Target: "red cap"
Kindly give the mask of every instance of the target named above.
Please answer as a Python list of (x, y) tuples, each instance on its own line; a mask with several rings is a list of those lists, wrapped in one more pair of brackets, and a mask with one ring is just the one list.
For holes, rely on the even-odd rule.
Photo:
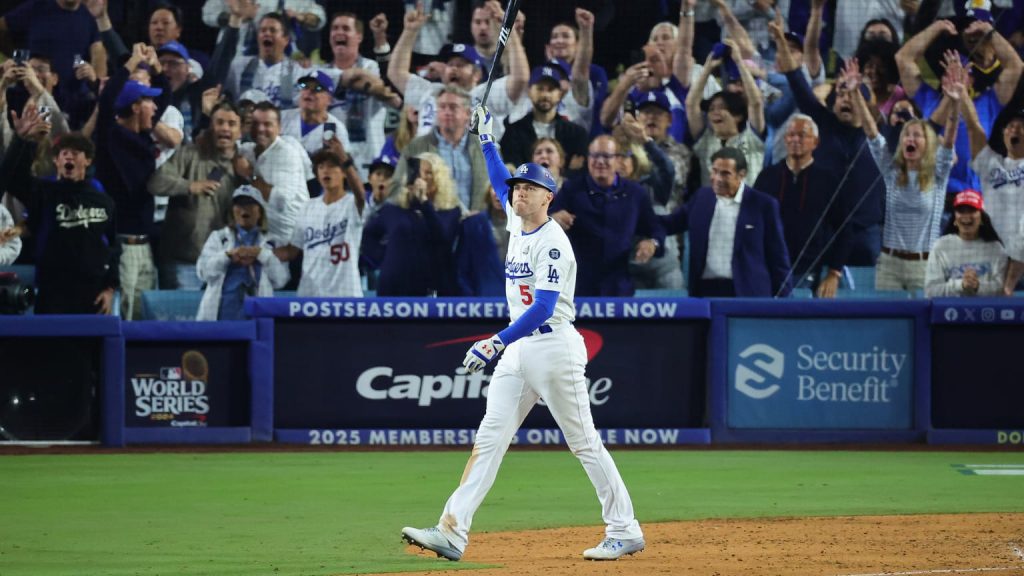
[(975, 190), (967, 189), (957, 194), (954, 201), (954, 208), (961, 206), (969, 206), (979, 210), (983, 210), (983, 200), (981, 194)]

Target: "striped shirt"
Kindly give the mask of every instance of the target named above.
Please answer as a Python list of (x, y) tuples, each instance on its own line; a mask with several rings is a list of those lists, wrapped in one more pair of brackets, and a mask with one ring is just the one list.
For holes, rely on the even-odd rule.
[(883, 177), (886, 187), (885, 216), (882, 244), (885, 248), (917, 253), (928, 252), (939, 237), (946, 188), (953, 162), (953, 150), (941, 145), (936, 152), (935, 171), (931, 187), (923, 192), (920, 188), (917, 171), (909, 171), (907, 184), (902, 186), (897, 183), (898, 168), (894, 164), (894, 156), (888, 152), (885, 137), (879, 134), (874, 138), (867, 140), (870, 151)]
[(438, 142), (437, 152), (447, 165), (451, 173), (451, 177), (456, 186), (456, 193), (462, 205), (468, 209), (471, 205), (473, 188), (472, 164), (468, 147), (468, 129), (457, 144), (453, 146), (438, 132), (436, 135)]

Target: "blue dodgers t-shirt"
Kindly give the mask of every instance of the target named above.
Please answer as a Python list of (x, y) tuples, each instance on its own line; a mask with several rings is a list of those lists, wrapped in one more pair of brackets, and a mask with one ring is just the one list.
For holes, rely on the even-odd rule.
[(97, 26), (94, 19), (83, 4), (74, 12), (59, 7), (57, 0), (34, 0), (21, 4), (4, 15), (9, 31), (25, 39), (25, 45), (31, 53), (48, 56), (60, 80), (58, 87), (74, 84), (73, 57), (78, 54), (87, 61), (90, 59), (90, 46), (100, 40)]
[[(957, 137), (954, 148), (956, 155), (956, 162), (953, 166), (948, 182), (947, 193), (952, 194), (969, 188), (977, 190), (981, 189), (980, 180), (970, 167), (971, 159), (971, 151), (968, 133), (964, 120), (961, 118), (958, 128)], [(993, 89), (988, 89), (973, 99), (981, 126), (989, 133), (993, 123), (1003, 107), (1000, 103)], [(930, 117), (940, 103), (943, 94), (922, 81), (919, 89), (915, 95), (914, 100), (920, 108), (925, 118)]]

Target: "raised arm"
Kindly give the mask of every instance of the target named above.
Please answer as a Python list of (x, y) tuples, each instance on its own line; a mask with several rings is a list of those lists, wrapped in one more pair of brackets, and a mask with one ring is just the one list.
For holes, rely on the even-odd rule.
[(506, 209), (508, 198), (508, 187), (505, 182), (511, 175), (506, 167), (493, 138), (493, 119), (485, 106), (477, 106), (474, 110), (473, 125), (479, 136), (480, 145), (486, 161), (490, 182), (503, 208)]
[(745, 29), (739, 21), (725, 0), (712, 0), (712, 4), (718, 9), (730, 39), (734, 40), (741, 50), (742, 58), (747, 59), (753, 58), (757, 53), (753, 43)]
[(530, 69), (526, 52), (522, 42), (522, 27), (519, 22), (524, 20), (523, 12), (518, 12), (517, 21), (509, 35), (506, 47), (509, 64), (509, 72), (506, 83), (506, 92), (510, 102), (518, 102), (528, 89)]
[[(812, 79), (817, 78), (820, 72), (822, 65), (822, 58), (820, 48), (820, 43), (822, 24), (824, 16), (824, 7), (826, 0), (812, 0), (810, 16), (805, 33), (803, 49), (803, 61)], [(778, 20), (781, 16), (778, 10), (776, 16)]]
[(631, 89), (640, 81), (650, 75), (649, 68), (644, 60), (627, 68), (619, 77), (612, 91), (602, 104), (600, 115), (601, 124), (606, 128), (610, 129), (617, 123), (619, 115)]
[(849, 92), (853, 101), (854, 111), (857, 117), (862, 123), (862, 127), (868, 139), (873, 141), (879, 133), (875, 119), (860, 89), (861, 79), (858, 62), (855, 58), (850, 60), (837, 81), (836, 91)]
[(987, 144), (987, 136), (978, 116), (977, 111), (972, 100), (967, 92), (965, 83), (961, 83), (964, 91), (961, 94), (961, 100), (962, 104), (961, 111), (966, 126), (969, 139), (972, 160), (978, 156)]
[(693, 56), (694, 24), (694, 11), (696, 4), (696, 0), (683, 0), (679, 17), (677, 45), (675, 55), (673, 59), (673, 74), (683, 87), (688, 87), (690, 82), (690, 76), (694, 63)]
[[(784, 36), (784, 23), (780, 13), (777, 13), (776, 18), (768, 24), (769, 31), (776, 46), (776, 65), (779, 72), (784, 74), (797, 69), (798, 65), (793, 56), (788, 43)], [(805, 63), (807, 62), (805, 55)]]
[(951, 110), (946, 119), (944, 126), (944, 131), (942, 140), (942, 144), (945, 148), (952, 149), (955, 145), (962, 107), (963, 95), (967, 93), (967, 89), (960, 76), (954, 72), (945, 75), (942, 80), (944, 98), (949, 99), (951, 106)]
[(989, 37), (996, 56), (1003, 67), (994, 87), (999, 103), (1005, 106), (1013, 96), (1018, 85), (1024, 65), (1020, 56), (1011, 44), (988, 22), (977, 20), (966, 29), (964, 34), (968, 35), (979, 30), (983, 32)]
[(685, 107), (690, 134), (693, 139), (698, 139), (705, 127), (705, 122), (700, 107), (704, 88), (711, 74), (720, 65), (721, 60), (715, 58), (712, 51), (708, 56), (701, 74), (697, 80), (696, 84), (692, 86), (686, 98)]
[(573, 63), (571, 83), (574, 99), (582, 106), (587, 107), (590, 103), (589, 95), (590, 89), (590, 67), (592, 62), (594, 49), (594, 14), (582, 8), (576, 8), (575, 17), (579, 31), (580, 37), (575, 58)]
[(387, 73), (388, 78), (396, 88), (404, 94), (411, 72), (410, 72), (413, 48), (419, 31), (426, 22), (427, 17), (422, 10), (422, 6), (418, 4), (416, 8), (405, 13), (403, 30), (393, 49)]
[(765, 122), (763, 96), (761, 92), (743, 59), (739, 55), (738, 45), (732, 39), (727, 39), (725, 43), (731, 47), (731, 56), (739, 71), (747, 102), (748, 114), (748, 122), (757, 135), (763, 136), (765, 132)]
[(922, 82), (921, 71), (917, 63), (924, 55), (925, 51), (938, 36), (944, 33), (952, 35), (958, 35), (955, 26), (948, 20), (937, 20), (921, 32), (910, 39), (904, 45), (895, 55), (896, 62), (899, 72), (901, 84), (909, 97), (914, 98)]

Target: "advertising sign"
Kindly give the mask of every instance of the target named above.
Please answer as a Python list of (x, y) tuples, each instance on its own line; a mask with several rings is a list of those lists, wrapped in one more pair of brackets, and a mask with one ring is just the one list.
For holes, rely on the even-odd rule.
[(1024, 349), (1024, 330), (1019, 326), (996, 325), (992, 326), (962, 324), (956, 325), (939, 325), (932, 328), (932, 424), (934, 428), (957, 429), (994, 429), (1018, 431), (1016, 444), (1020, 444), (1019, 430), (1024, 429), (1024, 389), (1016, 356)]
[(799, 429), (909, 429), (913, 426), (914, 324), (913, 319), (831, 319), (728, 318), (728, 424), (730, 428)]
[(247, 343), (205, 342), (129, 342), (126, 352), (126, 384), (125, 391), (126, 427), (210, 427), (248, 425), (250, 400), (247, 364)]
[[(461, 366), (466, 350), (477, 340), (491, 336), (497, 327), (493, 321), (480, 322), (471, 320), (374, 322), (296, 319), (279, 319), (275, 325), (275, 429), (382, 429), (386, 428), (475, 429), (484, 413), (492, 366), (483, 373), (470, 374)], [(586, 377), (592, 411), (598, 428), (695, 428), (703, 424), (707, 320), (691, 320), (660, 323), (590, 322), (577, 328), (586, 342), (589, 360)], [(538, 404), (525, 421), (524, 428), (557, 428), (547, 409)]]

